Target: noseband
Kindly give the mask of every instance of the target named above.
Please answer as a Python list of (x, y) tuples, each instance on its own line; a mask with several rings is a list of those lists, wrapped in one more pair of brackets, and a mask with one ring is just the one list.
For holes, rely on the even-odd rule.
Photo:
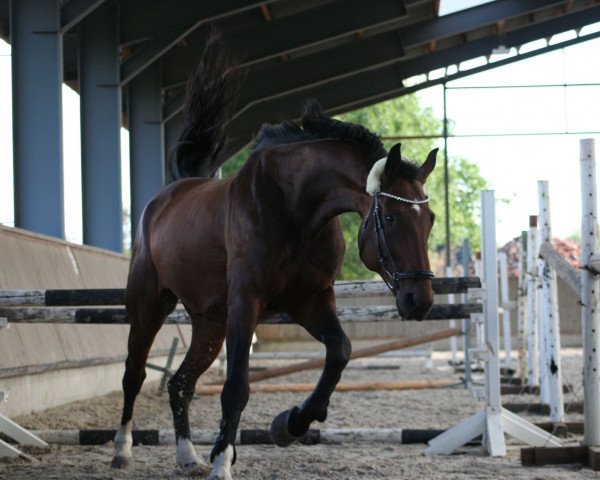
[[(384, 196), (398, 201), (414, 205), (426, 204), (429, 200), (428, 195), (422, 200), (417, 200), (409, 199), (384, 192), (375, 192), (373, 195), (373, 205), (369, 216), (373, 217), (375, 233), (376, 234), (378, 254), (378, 261), (384, 272), (384, 281), (390, 290), (395, 294), (397, 285), (400, 280), (409, 279), (430, 279), (435, 277), (434, 272), (427, 270), (421, 270), (404, 272), (398, 271), (391, 253), (385, 233), (384, 223), (382, 217), (380, 202), (380, 197)], [(358, 249), (362, 252), (369, 217), (367, 217), (364, 224)], [(388, 260), (386, 263), (386, 256)]]

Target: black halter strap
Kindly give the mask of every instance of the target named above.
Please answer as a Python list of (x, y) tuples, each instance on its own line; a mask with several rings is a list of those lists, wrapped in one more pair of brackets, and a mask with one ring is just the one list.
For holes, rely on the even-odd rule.
[[(364, 246), (364, 239), (368, 223), (369, 217), (373, 217), (375, 234), (376, 234), (378, 255), (378, 261), (382, 268), (385, 275), (383, 279), (390, 290), (395, 293), (398, 281), (406, 279), (430, 279), (435, 277), (434, 272), (427, 270), (421, 270), (404, 272), (398, 271), (396, 266), (386, 237), (379, 199), (381, 194), (376, 192), (373, 196), (373, 205), (370, 213), (364, 223), (359, 244), (359, 249), (361, 253)], [(401, 197), (391, 197), (397, 199)]]

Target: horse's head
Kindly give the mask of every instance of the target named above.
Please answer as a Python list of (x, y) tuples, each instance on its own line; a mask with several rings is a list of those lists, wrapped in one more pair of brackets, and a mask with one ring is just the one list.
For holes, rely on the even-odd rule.
[(433, 292), (431, 282), (433, 274), (430, 270), (427, 245), (434, 218), (423, 189), (424, 183), (435, 166), (437, 149), (430, 152), (425, 162), (420, 167), (401, 158), (400, 144), (396, 144), (390, 151), (387, 157), (376, 162), (371, 171), (367, 180), (367, 191), (372, 195), (373, 203), (370, 211), (363, 219), (359, 240), (360, 256), (366, 267), (380, 274), (395, 295), (399, 314), (406, 319), (423, 319), (433, 303)]

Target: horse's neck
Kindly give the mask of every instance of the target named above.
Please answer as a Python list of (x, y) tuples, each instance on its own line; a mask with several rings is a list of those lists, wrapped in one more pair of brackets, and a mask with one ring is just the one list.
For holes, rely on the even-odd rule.
[(289, 195), (294, 199), (294, 210), (307, 232), (315, 232), (320, 230), (326, 223), (339, 214), (347, 212), (355, 212), (364, 217), (370, 207), (370, 196), (365, 192), (366, 179), (369, 169), (361, 154), (347, 147), (339, 148), (330, 148), (324, 151), (315, 146), (314, 156), (309, 156), (305, 153), (287, 160), (283, 159), (282, 168), (286, 171), (284, 175), (291, 179)]

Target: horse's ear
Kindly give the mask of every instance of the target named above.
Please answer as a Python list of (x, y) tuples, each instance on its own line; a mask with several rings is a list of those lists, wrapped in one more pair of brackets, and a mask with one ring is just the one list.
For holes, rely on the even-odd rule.
[(435, 147), (428, 155), (426, 160), (420, 168), (419, 176), (419, 180), (424, 184), (427, 178), (433, 170), (436, 164), (436, 156), (439, 149)]
[(385, 166), (384, 175), (388, 182), (392, 182), (396, 178), (401, 162), (401, 144), (397, 142), (390, 150), (388, 154), (387, 159)]

